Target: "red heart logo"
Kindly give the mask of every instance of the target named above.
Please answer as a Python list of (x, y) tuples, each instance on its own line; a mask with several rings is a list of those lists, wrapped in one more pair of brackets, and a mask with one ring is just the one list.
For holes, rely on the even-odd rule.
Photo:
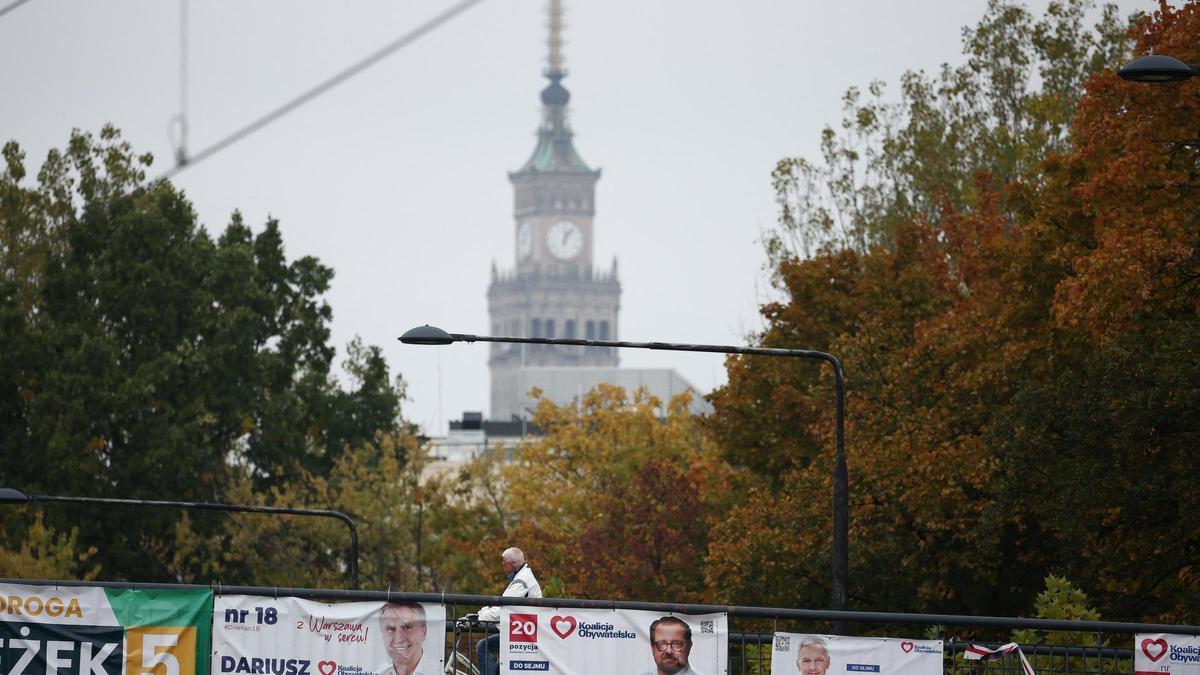
[[(1141, 649), (1152, 662), (1160, 659), (1167, 651), (1167, 642), (1163, 639), (1152, 640), (1146, 637), (1141, 643)], [(1151, 647), (1158, 647), (1154, 654)]]
[(336, 670), (336, 662), (332, 661), (321, 661), (317, 664), (319, 672), (323, 675), (332, 675)]
[(906, 653), (908, 653), (912, 651), (914, 647), (914, 643), (910, 641), (902, 641), (900, 644), (901, 649)]
[(571, 616), (565, 617), (556, 615), (551, 618), (550, 625), (552, 631), (562, 639), (567, 638), (576, 628), (577, 623), (575, 618)]

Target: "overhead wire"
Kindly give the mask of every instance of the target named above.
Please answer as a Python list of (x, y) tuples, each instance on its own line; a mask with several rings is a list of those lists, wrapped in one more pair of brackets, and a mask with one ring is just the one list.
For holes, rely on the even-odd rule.
[(7, 5), (0, 9), (0, 17), (2, 17), (6, 14), (24, 4), (25, 4), (31, 0), (15, 0), (15, 1)]
[(165, 180), (219, 152), (272, 123), (397, 51), (407, 46), (483, 0), (462, 0), (454, 5), (364, 58), (229, 135), (180, 162), (160, 175), (156, 180)]

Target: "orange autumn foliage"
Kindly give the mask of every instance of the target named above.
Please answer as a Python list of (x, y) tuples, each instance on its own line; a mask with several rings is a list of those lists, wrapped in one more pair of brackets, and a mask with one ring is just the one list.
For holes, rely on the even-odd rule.
[[(980, 173), (970, 198), (946, 204), (938, 216), (898, 224), (894, 239), (863, 251), (828, 249), (808, 259), (784, 258), (776, 273), (784, 299), (763, 308), (762, 345), (827, 350), (840, 357), (848, 370), (847, 437), (851, 492), (851, 604), (862, 609), (1014, 614), (1027, 611), (1047, 574), (1066, 574), (1096, 600), (1106, 618), (1194, 621), (1200, 592), (1199, 539), (1191, 524), (1200, 516), (1200, 489), (1186, 478), (1200, 472), (1195, 442), (1200, 438), (1200, 293), (1200, 79), (1164, 86), (1128, 83), (1107, 70), (1089, 78), (1064, 150), (1047, 154), (1037, 170), (1004, 185)], [(717, 412), (710, 425), (730, 461), (751, 471), (756, 479), (748, 497), (713, 534), (708, 579), (717, 600), (815, 606), (828, 604), (833, 391), (827, 373), (745, 359), (730, 360), (730, 383), (712, 396)], [(1200, 4), (1164, 5), (1136, 25), (1137, 54), (1152, 50), (1200, 64)]]

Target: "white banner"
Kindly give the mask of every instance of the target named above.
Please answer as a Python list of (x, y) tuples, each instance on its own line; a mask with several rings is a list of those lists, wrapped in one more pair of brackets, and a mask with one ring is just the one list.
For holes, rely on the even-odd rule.
[(120, 626), (103, 587), (79, 587), (33, 586), (0, 584), (0, 620), (18, 622), (89, 626)]
[(785, 633), (775, 633), (770, 672), (774, 674), (829, 675), (855, 675), (865, 673), (880, 675), (941, 675), (943, 671), (943, 644), (937, 640), (912, 640), (900, 638), (871, 638)]
[(287, 597), (275, 599), (258, 596), (219, 596), (214, 600), (212, 673), (246, 675), (441, 675), (445, 651), (445, 607), (439, 604), (363, 602), (328, 604)]
[(1136, 634), (1134, 645), (1134, 670), (1136, 675), (1200, 675), (1200, 636), (1169, 634)]
[(723, 613), (700, 615), (628, 610), (566, 609), (507, 606), (502, 608), (500, 639), (500, 672), (543, 672), (561, 675), (593, 675), (600, 673), (627, 675), (655, 675), (660, 672), (682, 675), (725, 675), (727, 671), (727, 615)]

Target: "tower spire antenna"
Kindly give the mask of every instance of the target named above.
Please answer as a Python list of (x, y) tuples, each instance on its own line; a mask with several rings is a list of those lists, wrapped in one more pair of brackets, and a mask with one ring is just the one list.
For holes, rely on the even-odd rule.
[(563, 58), (562, 49), (563, 9), (561, 0), (550, 0), (548, 9), (549, 27), (548, 45), (549, 49), (547, 76), (553, 79), (561, 78), (566, 75), (563, 65)]
[[(567, 126), (567, 105), (571, 96), (566, 88), (562, 86), (561, 81), (567, 74), (563, 66), (562, 44), (563, 14), (562, 0), (549, 0), (548, 11), (548, 24), (549, 32), (548, 41), (549, 51), (547, 68), (544, 75), (551, 82), (542, 90), (540, 98), (543, 104), (543, 129), (553, 133), (559, 141), (569, 141), (570, 133)], [(566, 148), (560, 148), (558, 152), (565, 152)]]

